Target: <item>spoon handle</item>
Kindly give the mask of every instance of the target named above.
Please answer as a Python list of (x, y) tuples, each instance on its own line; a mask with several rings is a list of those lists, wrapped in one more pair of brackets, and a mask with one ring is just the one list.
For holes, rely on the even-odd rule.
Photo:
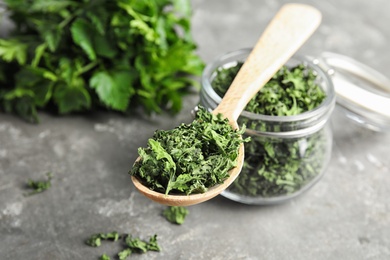
[(301, 4), (287, 4), (282, 7), (271, 21), (258, 41), (232, 83), (227, 92), (218, 106), (213, 113), (221, 113), (228, 118), (230, 122), (235, 122), (250, 100), (289, 59), (311, 35), (317, 28), (321, 21), (321, 13), (313, 7)]

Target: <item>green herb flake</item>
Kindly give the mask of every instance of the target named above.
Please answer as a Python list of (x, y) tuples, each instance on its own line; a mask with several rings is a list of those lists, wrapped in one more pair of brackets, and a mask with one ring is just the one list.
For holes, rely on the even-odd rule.
[(160, 251), (161, 249), (157, 242), (157, 236), (156, 234), (152, 236), (151, 236), (149, 240), (149, 242), (147, 246), (147, 250), (150, 251)]
[[(279, 139), (250, 135), (252, 140), (245, 145), (245, 159), (242, 171), (238, 177), (228, 190), (235, 193), (248, 196), (270, 197), (290, 194), (299, 190), (307, 183), (311, 181), (321, 171), (323, 159), (325, 155), (325, 134), (321, 131), (307, 137), (292, 139)], [(327, 96), (316, 82), (316, 75), (313, 70), (301, 64), (294, 67), (282, 67), (247, 105), (245, 110), (252, 113), (275, 116), (290, 116), (300, 114), (318, 107)], [(222, 98), (243, 63), (238, 63), (234, 66), (229, 68), (219, 68), (212, 83), (214, 89)], [(257, 121), (253, 121), (241, 116), (238, 121), (247, 125), (249, 129), (261, 131), (279, 131), (283, 129), (284, 124), (267, 124)]]
[(130, 234), (128, 237), (127, 235), (125, 242), (126, 244), (132, 251), (146, 253), (148, 249), (147, 248), (148, 243), (138, 238), (133, 238)]
[(130, 256), (132, 254), (132, 250), (129, 248), (127, 248), (123, 250), (118, 253), (118, 258), (121, 260), (123, 260)]
[(148, 187), (152, 190), (167, 194), (182, 194), (203, 193), (209, 188), (222, 183), (229, 175), (229, 171), (237, 165), (236, 160), (238, 156), (238, 149), (241, 143), (246, 141), (241, 138), (241, 134), (245, 131), (245, 126), (240, 130), (234, 130), (229, 123), (229, 121), (220, 114), (215, 116), (200, 106), (194, 121), (190, 124), (183, 124), (171, 130), (157, 130), (149, 141), (147, 147), (138, 149), (141, 160), (137, 161), (129, 172), (133, 176), (137, 177)]
[(100, 260), (110, 260), (111, 259), (108, 255), (104, 254), (100, 257)]
[[(121, 237), (124, 238), (124, 245), (124, 249), (120, 251), (117, 255), (118, 259), (122, 260), (127, 258), (133, 253), (145, 253), (148, 251), (160, 251), (161, 249), (157, 242), (157, 236), (156, 234), (150, 237), (148, 242), (144, 241), (139, 238), (133, 238), (130, 234), (121, 236), (115, 231), (110, 233), (101, 233), (95, 234), (88, 238), (85, 243), (90, 246), (94, 247), (98, 247), (101, 245), (101, 241), (104, 240), (118, 241)], [(111, 258), (104, 253), (99, 259), (109, 259)]]
[(179, 224), (179, 225), (183, 224), (185, 219), (189, 212), (187, 208), (180, 206), (168, 206), (163, 212), (164, 217), (170, 222), (172, 223)]
[(43, 192), (50, 188), (51, 186), (52, 173), (47, 173), (47, 179), (42, 181), (38, 181), (29, 179), (27, 182), (27, 186), (28, 188), (34, 190), (26, 194), (27, 196)]
[(161, 249), (158, 244), (157, 241), (157, 235), (155, 234), (149, 238), (149, 242), (144, 241), (139, 238), (134, 238), (130, 235), (127, 236), (125, 240), (125, 244), (127, 248), (126, 248), (120, 252), (118, 254), (119, 259), (125, 259), (133, 253), (133, 252), (138, 253), (145, 253), (148, 251), (160, 251)]
[(120, 238), (119, 234), (115, 231), (108, 233), (101, 233), (92, 235), (91, 237), (86, 240), (86, 244), (93, 247), (98, 247), (101, 245), (101, 241), (103, 240), (107, 240), (116, 241)]
[(95, 234), (97, 235), (92, 235), (91, 237), (86, 240), (86, 244), (93, 247), (99, 247), (101, 244), (101, 239), (100, 234)]

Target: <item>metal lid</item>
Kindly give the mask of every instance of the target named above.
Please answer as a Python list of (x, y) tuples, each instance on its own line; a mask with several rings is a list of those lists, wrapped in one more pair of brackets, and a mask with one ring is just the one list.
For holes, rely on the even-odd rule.
[(382, 74), (375, 70), (347, 56), (329, 52), (324, 52), (320, 58), (313, 61), (326, 70), (331, 77), (333, 82), (336, 94), (336, 102), (345, 112), (348, 118), (370, 129), (377, 131), (390, 131), (390, 80)]

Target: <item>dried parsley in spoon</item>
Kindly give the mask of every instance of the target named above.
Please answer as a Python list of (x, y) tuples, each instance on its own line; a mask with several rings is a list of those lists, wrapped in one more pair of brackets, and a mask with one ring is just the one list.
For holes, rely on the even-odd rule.
[(167, 194), (186, 194), (203, 193), (209, 188), (221, 183), (229, 177), (228, 171), (236, 166), (236, 160), (238, 156), (238, 148), (243, 141), (241, 135), (246, 129), (234, 130), (227, 119), (220, 115), (215, 115), (207, 111), (203, 107), (199, 107), (194, 121), (189, 124), (183, 124), (171, 130), (157, 130), (149, 140), (146, 148), (139, 148), (138, 151), (141, 159), (136, 161), (129, 174), (137, 177), (142, 181), (144, 185), (155, 191)]

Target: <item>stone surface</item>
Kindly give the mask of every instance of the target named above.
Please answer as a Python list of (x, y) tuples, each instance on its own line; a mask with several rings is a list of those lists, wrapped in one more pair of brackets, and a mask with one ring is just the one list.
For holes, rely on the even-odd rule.
[[(145, 255), (132, 255), (130, 259), (311, 259), (390, 259), (390, 135), (366, 130), (348, 121), (337, 108), (333, 114), (334, 143), (332, 159), (327, 172), (321, 181), (303, 196), (281, 205), (263, 207), (242, 205), (219, 197), (205, 203), (189, 207), (190, 213), (183, 226), (171, 225), (161, 215), (164, 206), (153, 203), (142, 196), (134, 189), (127, 173), (137, 155), (137, 148), (144, 145), (155, 129), (166, 129), (191, 120), (190, 111), (198, 101), (198, 95), (188, 96), (184, 109), (177, 117), (161, 116), (150, 118), (140, 116), (126, 117), (111, 113), (55, 117), (41, 112), (41, 123), (37, 125), (28, 124), (10, 115), (0, 114), (0, 259), (35, 259), (39, 260), (66, 259), (97, 259), (103, 252), (112, 256), (120, 250), (121, 244), (108, 242), (97, 248), (88, 247), (83, 242), (91, 234), (116, 230), (146, 239), (155, 233), (163, 250), (158, 253), (152, 252)], [(388, 0), (356, 1), (339, 0), (319, 1), (299, 0), (315, 6), (323, 12), (323, 24), (299, 52), (316, 56), (325, 51), (332, 51), (348, 55), (369, 65), (389, 76), (390, 54), (388, 47), (390, 36), (388, 12), (390, 5)], [(199, 46), (199, 54), (208, 62), (225, 52), (253, 45), (270, 19), (285, 1), (277, 0), (223, 0), (194, 0), (193, 29), (195, 39)], [(26, 178), (43, 178), (48, 171), (53, 172), (52, 188), (44, 193), (28, 197), (24, 197)]]

